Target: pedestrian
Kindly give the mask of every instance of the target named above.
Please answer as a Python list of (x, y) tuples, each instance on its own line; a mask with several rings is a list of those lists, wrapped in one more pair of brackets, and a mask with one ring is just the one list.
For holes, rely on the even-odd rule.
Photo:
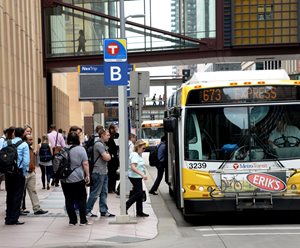
[(98, 134), (99, 136), (99, 142), (96, 142), (94, 146), (94, 158), (99, 158), (94, 165), (92, 176), (93, 185), (90, 188), (90, 194), (87, 203), (87, 216), (92, 217), (97, 217), (97, 215), (92, 213), (92, 210), (97, 199), (99, 196), (99, 208), (101, 216), (108, 217), (114, 217), (115, 215), (108, 212), (107, 199), (108, 189), (107, 162), (111, 160), (111, 157), (108, 151), (108, 148), (105, 143), (109, 140), (110, 135), (108, 131), (104, 129), (100, 129)]
[(77, 53), (80, 53), (81, 49), (84, 54), (86, 52), (85, 47), (86, 40), (84, 35), (84, 31), (83, 30), (79, 30), (79, 36), (77, 40), (79, 42), (78, 45)]
[(126, 214), (128, 210), (135, 202), (136, 204), (136, 216), (139, 217), (148, 217), (149, 215), (143, 212), (143, 185), (142, 180), (147, 180), (147, 178), (145, 168), (145, 164), (142, 155), (146, 148), (146, 142), (142, 140), (137, 140), (134, 147), (134, 152), (131, 153), (129, 159), (129, 164), (128, 175), (129, 179), (133, 186), (132, 192), (133, 190), (133, 192), (129, 199), (127, 200), (126, 205)]
[(61, 179), (61, 183), (63, 192), (65, 197), (65, 203), (67, 212), (69, 219), (69, 225), (73, 226), (77, 224), (77, 215), (75, 209), (75, 205), (77, 205), (79, 210), (80, 225), (90, 225), (86, 218), (86, 203), (87, 199), (86, 186), (90, 181), (89, 174), (89, 168), (87, 154), (84, 148), (80, 144), (80, 139), (79, 135), (75, 132), (69, 132), (67, 139), (67, 146), (68, 148), (72, 147), (69, 152), (70, 160), (70, 165), (73, 172), (65, 179)]
[(153, 104), (154, 105), (156, 105), (156, 93), (155, 93), (152, 98)]
[[(4, 142), (6, 138), (6, 129), (4, 129), (3, 132), (3, 134), (0, 138), (0, 149), (1, 151)], [(4, 173), (0, 173), (0, 191), (2, 191), (5, 189), (2, 189), (1, 185), (4, 180), (5, 182), (5, 175)]]
[[(50, 132), (48, 134), (48, 139), (51, 146), (53, 155), (54, 155), (60, 151), (64, 146), (65, 148), (65, 141), (61, 133), (57, 132), (56, 130), (56, 126), (55, 124), (51, 124), (50, 128)], [(58, 187), (59, 185), (59, 179), (54, 173), (53, 178), (55, 180), (52, 180), (51, 185), (52, 186), (56, 185), (54, 186)]]
[(111, 159), (108, 163), (108, 193), (116, 193), (116, 183), (119, 178), (118, 177), (117, 171), (119, 167), (119, 159), (118, 152), (119, 154), (118, 147), (115, 142), (114, 139), (119, 137), (119, 134), (117, 133), (117, 129), (116, 125), (112, 124), (111, 124), (108, 129), (110, 136), (110, 137), (106, 144), (108, 147), (108, 151), (111, 157)]
[[(41, 178), (43, 186), (43, 189), (45, 189), (45, 181), (48, 181), (47, 182), (47, 190), (50, 190), (50, 181), (54, 176), (52, 160), (53, 152), (50, 145), (47, 134), (42, 135), (42, 139), (41, 143), (37, 146), (37, 153), (40, 158), (39, 163), (42, 173), (42, 178)], [(45, 179), (46, 176), (46, 180)]]
[[(137, 139), (136, 135), (132, 133), (130, 133), (128, 137), (129, 137), (128, 145), (129, 155), (129, 157), (131, 153), (134, 152), (134, 145)], [(120, 184), (119, 182), (116, 193), (118, 195), (120, 195)]]
[[(30, 159), (29, 152), (29, 146), (24, 142), (19, 144), (17, 148), (18, 157), (17, 164), (18, 168), (12, 173), (5, 173), (7, 195), (6, 196), (6, 210), (5, 225), (21, 225), (25, 223), (19, 220), (21, 204), (24, 191), (25, 183), (25, 177), (29, 168), (29, 163)], [(14, 127), (9, 127), (7, 130), (7, 135), (6, 140), (3, 145), (3, 148), (7, 146), (10, 141), (15, 144), (21, 141), (24, 133), (24, 129), (20, 127), (16, 128)]]
[(161, 95), (159, 95), (159, 105), (162, 105), (162, 100), (163, 100)]
[[(36, 189), (36, 181), (35, 162), (35, 158), (34, 151), (32, 147), (33, 143), (33, 138), (31, 134), (27, 134), (25, 137), (25, 140), (28, 145), (29, 149), (30, 160), (29, 164), (29, 168), (26, 175), (25, 184), (25, 190), (27, 190), (29, 196), (32, 204), (33, 211), (35, 215), (39, 215), (48, 213), (48, 211), (43, 211), (45, 210), (41, 209)], [(25, 198), (23, 198), (24, 202)]]
[(154, 195), (158, 195), (157, 191), (164, 174), (165, 169), (167, 165), (166, 152), (166, 140), (164, 135), (162, 138), (161, 136), (161, 141), (158, 148), (158, 152), (157, 154), (158, 160), (158, 164), (156, 165), (157, 171), (157, 176), (155, 181), (149, 192), (149, 193)]
[(129, 157), (131, 153), (134, 152), (134, 144), (136, 143), (137, 137), (135, 134), (131, 133), (129, 135), (128, 149), (129, 151)]
[[(20, 215), (26, 215), (31, 212), (27, 210), (26, 209), (26, 188), (24, 188), (23, 198), (22, 200), (22, 204)], [(32, 128), (29, 124), (25, 124), (24, 127), (23, 141), (26, 142), (26, 136), (27, 134), (31, 135), (32, 133)], [(25, 182), (26, 184), (26, 181)]]

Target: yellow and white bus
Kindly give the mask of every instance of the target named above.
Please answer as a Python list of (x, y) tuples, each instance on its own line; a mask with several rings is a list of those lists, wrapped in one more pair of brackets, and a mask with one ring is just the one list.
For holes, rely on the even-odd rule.
[(145, 141), (147, 145), (147, 150), (145, 151), (151, 151), (149, 150), (156, 148), (154, 147), (160, 143), (160, 140), (163, 135), (164, 136), (163, 120), (145, 120), (147, 121), (143, 121), (141, 125), (141, 138)]
[[(282, 70), (258, 71), (219, 72), (197, 73), (168, 99), (167, 118), (164, 119), (164, 128), (167, 133), (168, 151), (168, 167), (166, 175), (166, 181), (169, 185), (169, 192), (173, 196), (178, 208), (182, 209), (184, 216), (198, 215), (205, 212), (232, 211), (248, 209), (299, 210), (300, 204), (300, 81), (290, 80), (286, 72)], [(291, 127), (286, 134), (277, 130), (276, 123), (284, 119), (286, 127)]]

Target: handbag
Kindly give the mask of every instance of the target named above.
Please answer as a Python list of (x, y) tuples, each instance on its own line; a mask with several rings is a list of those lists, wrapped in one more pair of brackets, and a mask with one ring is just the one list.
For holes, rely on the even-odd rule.
[[(146, 191), (144, 189), (143, 191), (143, 201), (144, 203), (147, 199)], [(133, 194), (133, 190), (130, 190), (129, 194), (129, 198), (131, 198)]]

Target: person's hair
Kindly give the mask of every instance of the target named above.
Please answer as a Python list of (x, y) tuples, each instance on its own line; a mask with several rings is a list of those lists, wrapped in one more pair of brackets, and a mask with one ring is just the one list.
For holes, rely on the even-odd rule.
[(31, 131), (32, 129), (32, 128), (29, 124), (25, 124), (24, 126), (24, 130), (26, 130), (28, 127)]
[(105, 127), (102, 125), (97, 125), (95, 129), (96, 134), (97, 133), (102, 129)]
[(42, 137), (42, 143), (49, 143), (48, 136), (47, 134), (43, 134)]
[(24, 134), (24, 130), (25, 132), (24, 128), (20, 127), (16, 127), (18, 128), (15, 128), (15, 137), (19, 137), (22, 138)]
[(13, 134), (15, 130), (15, 128), (16, 127), (12, 126), (6, 129), (6, 139), (13, 139)]
[(110, 132), (106, 129), (103, 128), (99, 130), (98, 134), (101, 139), (101, 137), (102, 135), (106, 133), (108, 133)]
[(161, 137), (161, 142), (165, 142), (166, 141), (166, 137), (164, 136)]
[(51, 124), (50, 126), (50, 130), (56, 130), (56, 125), (55, 124)]
[(69, 132), (67, 138), (67, 144), (70, 145), (80, 145), (80, 139), (79, 135), (75, 132)]
[(138, 148), (147, 144), (146, 143), (144, 140), (140, 139), (141, 140), (137, 140), (134, 146), (134, 151), (137, 152)]
[(62, 133), (63, 131), (60, 127), (58, 130), (58, 133)]
[(137, 136), (135, 134), (131, 133), (129, 135), (129, 139), (135, 138)]
[(69, 132), (77, 132), (75, 131), (80, 130), (81, 133), (82, 131), (82, 129), (78, 126), (74, 125), (70, 127)]
[(40, 139), (39, 136), (37, 140), (38, 144), (40, 144), (42, 140), (41, 141), (41, 137)]

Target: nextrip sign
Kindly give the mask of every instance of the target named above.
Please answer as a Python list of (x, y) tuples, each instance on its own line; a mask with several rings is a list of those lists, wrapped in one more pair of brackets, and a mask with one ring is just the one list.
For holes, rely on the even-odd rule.
[(127, 62), (127, 43), (126, 39), (104, 39), (104, 62)]

